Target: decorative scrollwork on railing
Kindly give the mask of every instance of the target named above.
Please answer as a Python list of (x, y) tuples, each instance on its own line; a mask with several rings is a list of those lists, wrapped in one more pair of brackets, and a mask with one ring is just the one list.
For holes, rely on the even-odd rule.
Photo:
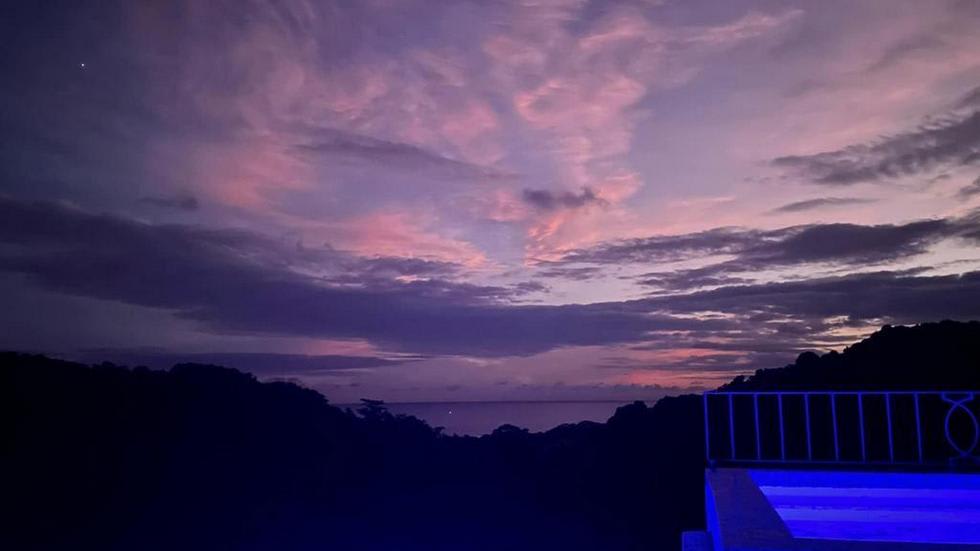
[[(945, 436), (948, 443), (959, 455), (954, 460), (978, 459), (973, 454), (980, 442), (980, 425), (976, 416), (966, 404), (974, 400), (974, 393), (942, 393), (942, 400), (950, 405), (944, 421)], [(972, 424), (972, 437), (967, 445), (962, 445), (953, 434), (951, 424), (955, 412), (961, 412)]]

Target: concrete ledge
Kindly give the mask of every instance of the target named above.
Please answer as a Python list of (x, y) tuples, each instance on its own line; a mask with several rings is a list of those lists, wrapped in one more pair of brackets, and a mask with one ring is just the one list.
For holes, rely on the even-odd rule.
[(747, 470), (743, 469), (720, 469), (706, 472), (706, 488), (709, 492), (707, 507), (713, 507), (712, 521), (715, 526), (709, 525), (717, 549), (722, 549), (726, 551), (772, 549), (790, 549), (793, 545), (793, 539), (789, 531)]

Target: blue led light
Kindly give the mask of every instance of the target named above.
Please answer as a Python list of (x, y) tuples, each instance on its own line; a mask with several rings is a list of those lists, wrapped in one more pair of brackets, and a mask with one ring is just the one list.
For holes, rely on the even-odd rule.
[(951, 474), (809, 471), (752, 470), (750, 474), (794, 538), (863, 541), (964, 544), (980, 544), (980, 475)]

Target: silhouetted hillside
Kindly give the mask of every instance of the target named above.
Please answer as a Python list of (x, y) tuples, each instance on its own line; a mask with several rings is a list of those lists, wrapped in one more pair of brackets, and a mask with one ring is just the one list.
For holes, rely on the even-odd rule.
[[(259, 383), (254, 377), (223, 367), (184, 364), (163, 372), (104, 365), (90, 367), (43, 357), (0, 353), (0, 427), (1, 549), (676, 549), (680, 530), (703, 527), (703, 425), (701, 401), (696, 395), (666, 398), (649, 407), (642, 403), (622, 406), (606, 424), (583, 422), (535, 434), (511, 425), (480, 438), (447, 436), (412, 417), (391, 415), (379, 402), (366, 402), (358, 413), (333, 407), (318, 393), (286, 383)], [(731, 383), (736, 388), (868, 386), (976, 386), (980, 354), (980, 324), (945, 322), (908, 328), (887, 327), (841, 354), (801, 355), (795, 364)]]
[(876, 389), (880, 390), (911, 389), (921, 390), (936, 389), (963, 389), (976, 390), (980, 385), (980, 321), (965, 322), (943, 321), (936, 323), (925, 323), (914, 326), (885, 326), (867, 338), (847, 348), (841, 353), (834, 351), (819, 356), (812, 352), (801, 353), (794, 363), (781, 368), (758, 370), (749, 378), (739, 377), (721, 388), (726, 390), (803, 389)]
[[(3, 404), (2, 513), (7, 528), (0, 532), (0, 548), (13, 549), (543, 549), (630, 549), (642, 543), (674, 543), (676, 527), (699, 523), (700, 495), (683, 491), (700, 483), (698, 436), (669, 421), (694, 397), (664, 400), (651, 409), (640, 403), (621, 409), (612, 423), (568, 425), (540, 435), (507, 426), (484, 438), (446, 437), (415, 418), (390, 414), (379, 403), (367, 403), (357, 414), (331, 406), (320, 394), (286, 383), (259, 383), (252, 376), (217, 366), (179, 365), (166, 372), (104, 365), (91, 367), (42, 357), (8, 353), (0, 355), (0, 400)], [(678, 460), (688, 468), (677, 473)]]

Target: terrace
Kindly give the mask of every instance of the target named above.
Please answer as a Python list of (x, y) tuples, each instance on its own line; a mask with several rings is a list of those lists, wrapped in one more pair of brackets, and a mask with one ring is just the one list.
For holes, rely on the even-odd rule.
[(980, 549), (980, 463), (976, 454), (980, 437), (977, 392), (903, 391), (722, 392), (704, 393), (705, 441), (707, 465), (705, 491), (706, 531), (684, 533), (683, 551), (776, 550), (872, 550)]

